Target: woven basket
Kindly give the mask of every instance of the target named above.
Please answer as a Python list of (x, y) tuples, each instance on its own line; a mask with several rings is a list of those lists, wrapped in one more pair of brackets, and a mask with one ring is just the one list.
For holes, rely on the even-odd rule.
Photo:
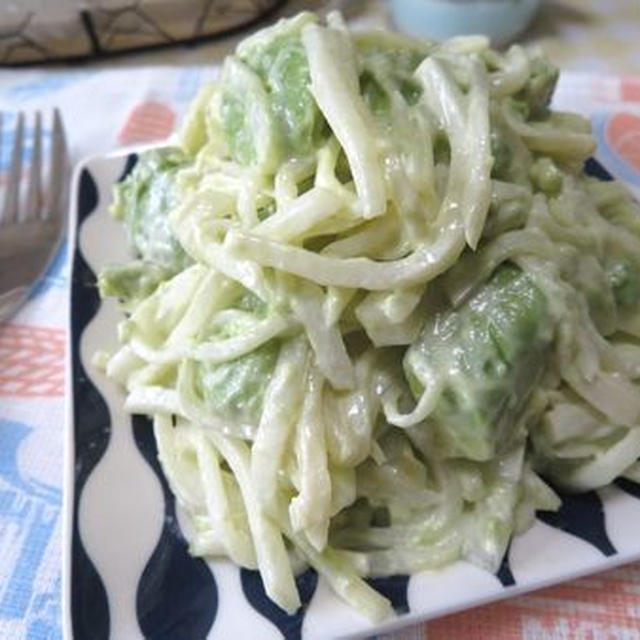
[(0, 66), (105, 56), (130, 51), (208, 39), (247, 25), (263, 17), (284, 0), (7, 0), (0, 0)]

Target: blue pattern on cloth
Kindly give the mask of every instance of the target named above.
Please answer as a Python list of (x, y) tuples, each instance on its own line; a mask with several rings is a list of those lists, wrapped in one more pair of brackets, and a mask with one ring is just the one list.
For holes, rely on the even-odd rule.
[(19, 448), (34, 429), (25, 424), (7, 420), (0, 420), (0, 548), (11, 556), (8, 564), (5, 557), (0, 559), (0, 638), (24, 638), (28, 640), (57, 640), (60, 636), (60, 573), (48, 580), (41, 573), (45, 554), (52, 551), (50, 544), (59, 521), (61, 505), (61, 490), (32, 478), (23, 472), (18, 463)]
[(52, 74), (49, 72), (43, 72), (35, 78), (31, 78), (22, 82), (18, 82), (9, 88), (7, 92), (7, 96), (15, 100), (30, 100), (34, 98), (38, 98), (44, 95), (64, 89), (86, 78), (88, 74), (82, 71), (76, 72), (70, 72), (65, 72)]

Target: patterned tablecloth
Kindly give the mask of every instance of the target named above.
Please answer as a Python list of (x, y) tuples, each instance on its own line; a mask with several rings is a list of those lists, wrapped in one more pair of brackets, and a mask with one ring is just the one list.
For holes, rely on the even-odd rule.
[[(68, 328), (67, 303), (69, 277), (64, 246), (50, 270), (32, 293), (26, 306), (7, 324), (0, 328), (0, 640), (60, 640), (60, 619), (62, 437), (64, 426), (65, 382), (64, 362)], [(213, 66), (92, 67), (75, 70), (36, 70), (0, 73), (0, 110), (10, 114), (4, 118), (5, 136), (11, 129), (11, 112), (18, 107), (26, 109), (60, 106), (68, 127), (72, 159), (136, 142), (156, 140), (168, 136), (201, 82), (217, 72)], [(640, 639), (640, 565), (634, 565), (437, 620), (395, 634), (393, 638), (428, 638), (432, 640), (480, 639), (507, 640), (533, 639), (564, 640), (569, 638), (631, 640)], [(640, 194), (640, 76), (597, 75), (571, 72), (563, 75), (556, 97), (557, 106), (583, 112), (592, 119), (601, 161)], [(0, 155), (0, 185), (8, 167), (10, 145), (3, 143)], [(630, 0), (626, 5), (640, 9), (639, 0)], [(576, 68), (575, 60), (566, 66)]]

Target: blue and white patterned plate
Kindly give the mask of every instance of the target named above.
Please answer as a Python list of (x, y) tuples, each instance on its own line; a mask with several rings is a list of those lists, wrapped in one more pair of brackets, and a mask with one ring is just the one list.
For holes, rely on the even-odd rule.
[[(100, 302), (96, 286), (96, 274), (104, 264), (126, 258), (127, 251), (123, 229), (107, 214), (113, 184), (124, 177), (136, 163), (136, 154), (92, 158), (79, 166), (73, 186), (72, 227), (71, 343), (69, 367), (71, 390), (66, 449), (66, 523), (63, 608), (66, 640), (193, 640), (241, 638), (301, 640), (373, 635), (407, 624), (527, 591), (640, 558), (640, 485), (621, 480), (603, 490), (579, 495), (562, 495), (562, 508), (556, 513), (540, 512), (533, 528), (514, 539), (496, 576), (461, 562), (440, 571), (373, 581), (373, 585), (392, 600), (398, 617), (375, 627), (335, 597), (314, 572), (308, 571), (297, 578), (303, 605), (295, 615), (288, 616), (266, 597), (258, 574), (222, 561), (206, 561), (190, 557), (180, 526), (181, 516), (160, 469), (149, 420), (124, 414), (122, 392), (90, 363), (95, 350), (115, 348), (115, 327), (120, 315), (113, 301)], [(586, 170), (604, 180), (611, 178), (598, 162), (588, 161)]]

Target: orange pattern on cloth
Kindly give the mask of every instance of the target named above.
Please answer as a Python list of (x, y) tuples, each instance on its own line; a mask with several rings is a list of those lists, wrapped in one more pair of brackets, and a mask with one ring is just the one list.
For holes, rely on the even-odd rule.
[(612, 149), (634, 169), (640, 171), (640, 117), (636, 115), (622, 112), (612, 116), (608, 124), (606, 133), (608, 141)]
[(150, 142), (168, 137), (173, 131), (176, 119), (176, 115), (172, 108), (165, 103), (153, 100), (148, 100), (137, 105), (131, 112), (124, 126), (118, 136), (118, 142), (124, 145), (143, 142)]
[(537, 591), (505, 601), (476, 608), (434, 620), (423, 625), (422, 637), (432, 640), (635, 640), (640, 637), (640, 564), (634, 564), (576, 580), (553, 587)]
[(0, 396), (21, 397), (42, 397), (63, 396), (65, 391), (64, 359), (66, 335), (65, 329), (10, 324), (0, 327), (0, 361), (3, 365), (0, 369)]
[(640, 102), (640, 76), (628, 76), (622, 78), (620, 89), (621, 99), (626, 102)]

